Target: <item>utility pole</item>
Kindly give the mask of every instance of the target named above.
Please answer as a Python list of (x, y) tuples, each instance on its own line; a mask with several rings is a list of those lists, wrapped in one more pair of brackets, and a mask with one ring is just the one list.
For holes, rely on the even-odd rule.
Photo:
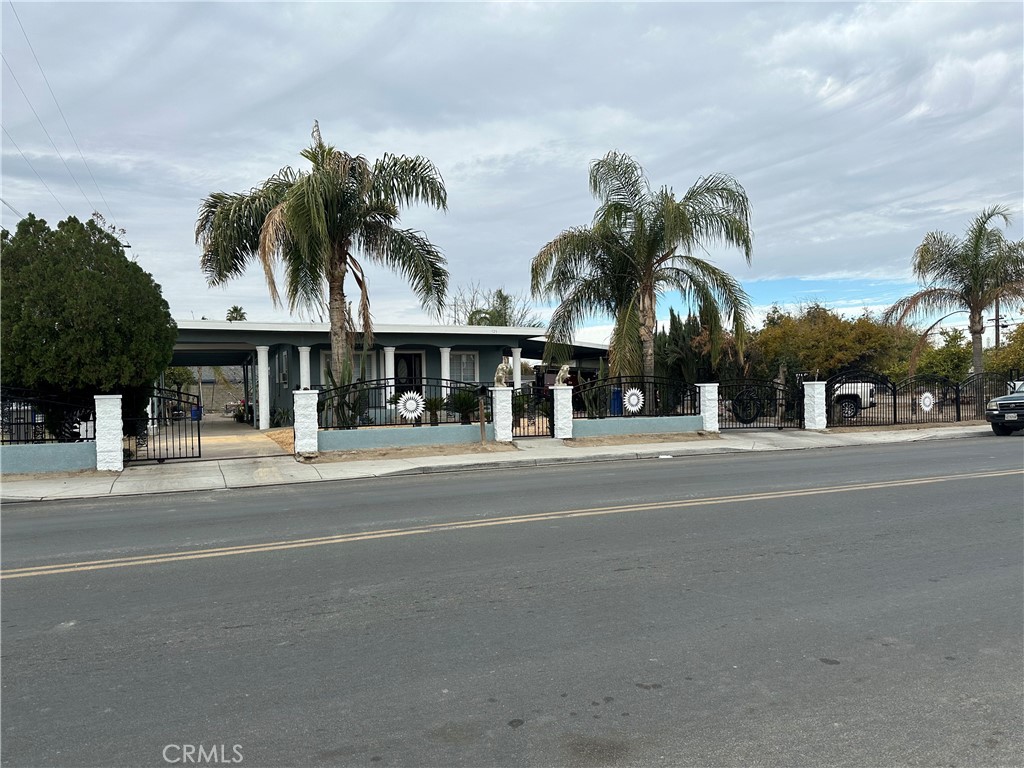
[(995, 300), (994, 312), (995, 310), (995, 348), (1000, 348), (1000, 313), (999, 300), (998, 296)]

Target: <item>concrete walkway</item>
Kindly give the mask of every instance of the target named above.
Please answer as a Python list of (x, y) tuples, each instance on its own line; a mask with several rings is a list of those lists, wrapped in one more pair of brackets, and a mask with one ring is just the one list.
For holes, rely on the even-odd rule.
[(546, 438), (516, 441), (517, 451), (495, 453), (380, 459), (359, 459), (311, 464), (298, 463), (290, 455), (278, 455), (166, 463), (162, 465), (130, 465), (121, 473), (95, 472), (7, 477), (0, 484), (0, 502), (93, 498), (252, 487), (440, 472), (530, 467), (564, 463), (667, 458), (756, 451), (799, 450), (887, 444), (952, 438), (978, 438), (1005, 441), (1007, 449), (1021, 452), (1020, 438), (995, 438), (988, 426), (970, 425), (897, 430), (826, 432), (759, 430), (730, 430), (715, 436), (681, 442), (644, 442), (641, 435), (630, 445), (584, 447)]

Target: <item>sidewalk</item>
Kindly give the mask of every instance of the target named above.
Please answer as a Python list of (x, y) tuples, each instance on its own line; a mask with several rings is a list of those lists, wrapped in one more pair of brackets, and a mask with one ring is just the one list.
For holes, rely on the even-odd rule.
[(13, 476), (0, 484), (0, 502), (93, 498), (270, 486), (300, 483), (457, 471), (543, 466), (555, 464), (666, 458), (758, 451), (795, 450), (873, 445), (971, 437), (994, 438), (988, 426), (969, 425), (900, 430), (832, 432), (811, 432), (795, 430), (731, 430), (702, 439), (683, 442), (644, 442), (641, 435), (630, 445), (580, 446), (544, 438), (516, 441), (519, 450), (499, 453), (388, 459), (375, 459), (303, 464), (286, 455), (233, 459), (185, 461), (155, 465), (127, 466), (122, 473), (90, 472), (51, 475)]

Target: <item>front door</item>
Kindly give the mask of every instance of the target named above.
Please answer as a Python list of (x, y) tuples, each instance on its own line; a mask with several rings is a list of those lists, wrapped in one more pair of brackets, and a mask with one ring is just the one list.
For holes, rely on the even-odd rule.
[(423, 375), (423, 358), (420, 352), (405, 353), (396, 351), (395, 358), (395, 367), (396, 391), (400, 393), (412, 390), (422, 393)]

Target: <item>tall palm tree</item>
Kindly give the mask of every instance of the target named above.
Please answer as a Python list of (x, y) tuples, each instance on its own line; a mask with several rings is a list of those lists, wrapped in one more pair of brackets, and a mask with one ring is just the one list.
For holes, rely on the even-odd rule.
[(531, 289), (535, 298), (560, 300), (549, 324), (549, 340), (565, 345), (586, 317), (603, 314), (614, 318), (609, 355), (612, 375), (654, 375), (654, 343), (658, 295), (674, 289), (703, 316), (714, 318), (714, 332), (719, 332), (722, 313), (726, 314), (740, 340), (750, 299), (731, 275), (694, 254), (713, 241), (740, 248), (749, 264), (752, 252), (748, 197), (740, 184), (729, 175), (716, 174), (698, 179), (678, 200), (671, 188), (652, 189), (640, 165), (628, 155), (612, 152), (590, 164), (590, 189), (600, 205), (590, 226), (567, 229), (542, 248), (532, 263)]
[(974, 373), (983, 372), (982, 339), (984, 328), (983, 312), (1000, 299), (1024, 299), (1024, 243), (1008, 241), (996, 223), (1001, 221), (1006, 227), (1012, 222), (1006, 206), (995, 206), (984, 210), (971, 222), (963, 239), (938, 231), (928, 233), (914, 252), (913, 271), (925, 288), (898, 301), (884, 313), (884, 319), (900, 325), (911, 319), (943, 312), (949, 313), (931, 325), (922, 335), (921, 340), (912, 354), (912, 368), (930, 332), (951, 313), (966, 312), (969, 317), (969, 329), (972, 339)]
[(365, 272), (355, 253), (399, 272), (408, 280), (424, 307), (438, 313), (443, 309), (448, 279), (445, 259), (421, 232), (397, 228), (400, 207), (418, 201), (446, 211), (446, 191), (440, 173), (428, 159), (387, 154), (370, 165), (366, 158), (342, 152), (322, 140), (318, 124), (314, 123), (311, 146), (300, 153), (312, 166), (307, 172), (286, 167), (247, 193), (213, 193), (202, 202), (196, 226), (196, 242), (202, 246), (201, 265), (209, 284), (216, 285), (241, 275), (250, 261), (258, 261), (263, 269), (274, 305), (282, 304), (273, 273), (278, 262), (283, 266), (289, 309), (322, 307), (326, 285), (332, 349), (331, 370), (338, 383), (351, 363), (355, 339), (355, 325), (345, 287), (346, 278), (351, 274), (359, 291), (358, 313), (365, 346), (372, 342), (372, 324)]

